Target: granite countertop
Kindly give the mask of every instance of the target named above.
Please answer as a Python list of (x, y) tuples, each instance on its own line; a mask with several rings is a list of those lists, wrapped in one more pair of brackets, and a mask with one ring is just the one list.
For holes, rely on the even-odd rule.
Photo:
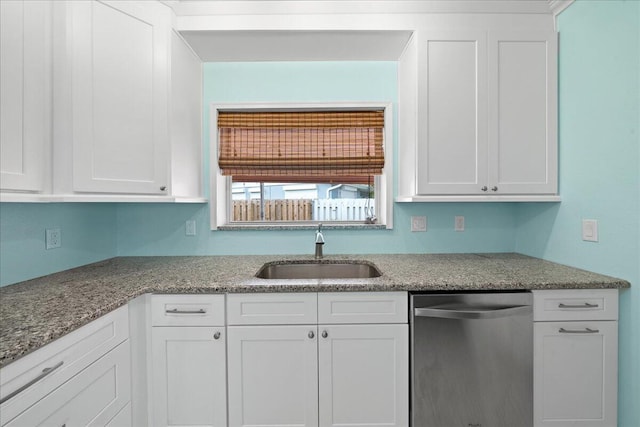
[(174, 257), (119, 257), (12, 285), (0, 288), (0, 368), (5, 365), (127, 303), (134, 298), (145, 293), (300, 292), (333, 291), (433, 291), (607, 288), (625, 288), (631, 286), (627, 281), (597, 274), (518, 254), (504, 253), (500, 254), (419, 254), (326, 256), (326, 260), (366, 260), (375, 263), (383, 273), (382, 277), (366, 279), (269, 280), (256, 278), (255, 274), (265, 262), (288, 260), (312, 260), (312, 256), (196, 256)]

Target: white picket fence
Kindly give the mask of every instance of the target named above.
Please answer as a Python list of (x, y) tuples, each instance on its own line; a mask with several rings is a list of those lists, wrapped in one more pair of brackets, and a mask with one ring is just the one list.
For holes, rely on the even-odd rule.
[[(360, 199), (317, 199), (313, 201), (313, 220), (320, 221), (363, 221), (369, 216), (373, 214), (375, 202), (374, 200)], [(370, 206), (370, 210), (367, 209), (367, 201)]]

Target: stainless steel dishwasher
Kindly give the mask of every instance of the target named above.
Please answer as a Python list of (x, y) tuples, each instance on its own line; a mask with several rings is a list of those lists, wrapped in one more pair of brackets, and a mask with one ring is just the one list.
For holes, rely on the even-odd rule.
[(533, 423), (533, 377), (532, 369), (533, 349), (532, 296), (530, 292), (491, 293), (437, 294), (411, 294), (411, 418), (413, 427), (530, 427)]

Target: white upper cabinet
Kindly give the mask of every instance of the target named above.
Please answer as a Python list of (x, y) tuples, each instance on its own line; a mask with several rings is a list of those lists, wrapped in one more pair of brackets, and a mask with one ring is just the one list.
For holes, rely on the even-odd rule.
[(0, 191), (17, 191), (40, 192), (44, 191), (51, 134), (51, 3), (47, 1), (0, 1)]
[(557, 34), (543, 31), (517, 32), (489, 32), (489, 168), (488, 185), (491, 191), (497, 194), (557, 194)]
[(73, 191), (85, 192), (166, 194), (169, 186), (168, 66), (170, 25), (168, 9), (154, 2), (126, 1), (80, 1), (69, 2), (71, 61), (71, 70), (73, 161)]
[(399, 178), (399, 201), (464, 200), (557, 200), (557, 34), (550, 31), (456, 31), (452, 32), (419, 32), (412, 39), (399, 62), (400, 96), (400, 157), (402, 166)]
[(417, 194), (471, 194), (479, 192), (481, 187), (486, 184), (487, 170), (486, 158), (487, 154), (487, 111), (483, 103), (486, 99), (486, 67), (487, 53), (486, 34), (482, 32), (423, 34), (419, 43), (418, 104)]

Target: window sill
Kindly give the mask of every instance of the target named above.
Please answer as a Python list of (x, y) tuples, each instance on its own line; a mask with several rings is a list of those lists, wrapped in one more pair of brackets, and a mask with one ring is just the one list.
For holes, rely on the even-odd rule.
[[(311, 224), (294, 224), (288, 223), (284, 224), (270, 223), (265, 224), (253, 223), (247, 223), (245, 224), (228, 224), (217, 227), (217, 230), (224, 231), (237, 231), (258, 230), (262, 231), (285, 230), (315, 230), (319, 227), (317, 223)], [(338, 223), (334, 224), (326, 223), (322, 223), (322, 230), (384, 230), (388, 228), (383, 224), (354, 224)]]

